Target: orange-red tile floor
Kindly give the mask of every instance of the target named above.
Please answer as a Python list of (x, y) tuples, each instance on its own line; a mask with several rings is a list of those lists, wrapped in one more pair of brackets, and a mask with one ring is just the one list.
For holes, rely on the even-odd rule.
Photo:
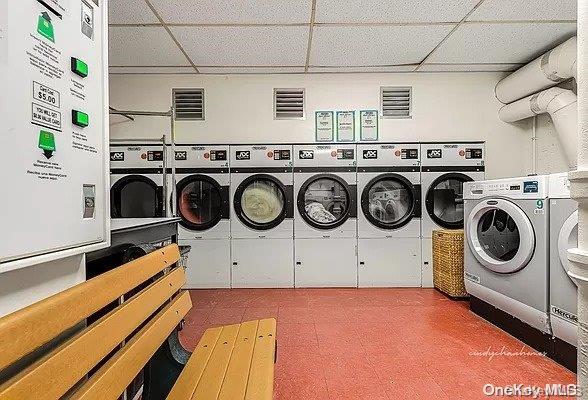
[(185, 328), (181, 333), (182, 344), (192, 349), (206, 328), (266, 317), (277, 317), (278, 360), (276, 365), (274, 399), (306, 400), (349, 399), (357, 400), (388, 399), (489, 399), (482, 393), (485, 383), (500, 386), (515, 384), (544, 386), (549, 383), (575, 383), (575, 375), (469, 311), (467, 302), (450, 300), (433, 289), (236, 289), (230, 290), (190, 290), (194, 306), (187, 316)]

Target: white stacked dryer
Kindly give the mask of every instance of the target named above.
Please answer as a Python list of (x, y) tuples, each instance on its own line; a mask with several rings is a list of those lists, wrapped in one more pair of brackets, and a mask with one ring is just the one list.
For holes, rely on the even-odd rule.
[(334, 144), (324, 145), (294, 145), (294, 187), (297, 199), (295, 218), (295, 256), (296, 266), (295, 275), (296, 287), (357, 287), (357, 217), (356, 144)]
[(186, 268), (186, 288), (229, 288), (231, 283), (230, 276), (231, 271), (230, 246), (229, 149), (228, 145), (176, 145), (174, 153), (176, 186), (175, 207), (176, 213), (181, 219), (178, 231), (180, 245), (191, 245)]
[(576, 201), (570, 198), (570, 187), (567, 173), (549, 175), (550, 216), (550, 320), (554, 339), (554, 358), (561, 362), (572, 370), (576, 370), (577, 324), (577, 287), (568, 274), (571, 266), (567, 256), (568, 249), (577, 247), (578, 237), (578, 205)]
[(238, 145), (230, 147), (231, 187), (231, 225), (232, 287), (294, 287), (293, 249), (293, 194), (292, 145)]
[(433, 287), (432, 256), (432, 234), (435, 229), (460, 229), (464, 228), (463, 186), (464, 182), (481, 180), (485, 179), (485, 147), (483, 142), (472, 142), (468, 143), (421, 143), (421, 154), (422, 166), (421, 170), (423, 211), (422, 216), (422, 287)]
[(159, 145), (110, 143), (110, 160), (111, 188), (110, 192), (111, 204), (111, 218), (154, 218), (166, 216), (166, 210), (164, 196), (164, 147)]
[(420, 144), (375, 144), (359, 144), (357, 148), (357, 191), (360, 208), (358, 215), (358, 256), (359, 266), (358, 279), (359, 287), (421, 287), (421, 201)]

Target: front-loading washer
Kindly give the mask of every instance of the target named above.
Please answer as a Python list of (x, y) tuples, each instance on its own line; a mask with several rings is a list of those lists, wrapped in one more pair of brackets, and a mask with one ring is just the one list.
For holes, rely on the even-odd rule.
[(465, 232), (466, 244), (464, 251), (464, 272), (466, 289), (470, 296), (470, 306), (472, 310), (536, 348), (546, 351), (547, 343), (544, 335), (550, 333), (548, 313), (549, 307), (549, 223), (548, 176), (529, 176), (524, 177), (464, 183)]
[(111, 218), (157, 218), (166, 216), (166, 208), (164, 198), (164, 145), (110, 143), (110, 165), (111, 187), (110, 191), (111, 205)]
[(294, 287), (293, 248), (293, 196), (292, 145), (230, 145), (231, 197), (231, 229), (232, 287)]
[(295, 277), (296, 287), (357, 287), (357, 189), (356, 144), (294, 145), (294, 189), (296, 196), (296, 206), (294, 226), (295, 240)]
[(577, 287), (568, 274), (571, 266), (566, 252), (571, 248), (576, 248), (578, 241), (578, 203), (570, 197), (570, 187), (567, 173), (549, 175), (550, 229), (550, 319), (554, 339), (553, 358), (575, 372), (577, 365), (577, 342), (578, 338), (577, 311)]
[(229, 145), (176, 144), (173, 156), (175, 167), (175, 196), (171, 196), (172, 190), (168, 190), (170, 203), (175, 200), (176, 215), (181, 218), (178, 230), (178, 244), (191, 246), (186, 265), (186, 288), (229, 288), (231, 284), (230, 234), (229, 155)]
[(421, 191), (420, 156), (420, 145), (414, 143), (374, 144), (357, 144), (357, 199), (360, 206), (357, 219), (358, 233), (358, 287), (421, 287)]
[(423, 207), (422, 220), (422, 287), (433, 287), (432, 254), (432, 236), (433, 230), (442, 229), (462, 229), (464, 225), (463, 202), (463, 182), (481, 180), (485, 179), (485, 147), (484, 142), (470, 142), (466, 143), (421, 143), (421, 159), (422, 203)]

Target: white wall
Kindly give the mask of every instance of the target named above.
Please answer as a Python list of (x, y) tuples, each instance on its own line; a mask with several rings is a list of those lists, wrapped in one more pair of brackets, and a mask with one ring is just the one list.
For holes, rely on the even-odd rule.
[[(117, 109), (168, 110), (171, 103), (171, 89), (175, 87), (201, 87), (205, 89), (205, 121), (193, 122), (181, 121), (176, 124), (176, 143), (233, 143), (314, 142), (314, 110), (379, 109), (380, 86), (413, 86), (413, 118), (400, 120), (380, 119), (380, 141), (432, 141), (485, 140), (487, 144), (487, 176), (493, 178), (526, 174), (531, 171), (531, 120), (512, 125), (501, 122), (496, 115), (501, 104), (494, 97), (493, 88), (504, 73), (391, 73), (386, 74), (199, 75), (150, 75), (112, 74), (110, 82), (110, 104)], [(273, 120), (273, 89), (277, 87), (302, 87), (306, 89), (306, 104), (307, 116), (305, 120)], [(111, 126), (111, 138), (159, 138), (170, 131), (168, 118), (137, 117), (134, 122), (117, 123)], [(538, 131), (539, 154), (549, 162), (547, 169), (538, 172), (552, 172), (563, 169), (553, 133), (546, 119), (540, 119)]]

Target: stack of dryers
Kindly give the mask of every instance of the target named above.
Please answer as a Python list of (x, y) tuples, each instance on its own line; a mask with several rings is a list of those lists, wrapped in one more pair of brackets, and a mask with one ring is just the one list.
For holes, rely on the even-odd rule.
[(295, 257), (296, 263), (295, 278), (297, 287), (357, 287), (357, 256), (356, 252), (357, 238), (356, 144), (344, 144), (322, 145), (294, 145), (294, 183), (297, 202), (295, 221)]
[(360, 287), (382, 286), (387, 287), (421, 287), (421, 213), (420, 144), (360, 144), (357, 149), (358, 165), (357, 172), (358, 200), (361, 207), (358, 217), (358, 252), (359, 270), (358, 275)]
[(578, 219), (577, 202), (570, 198), (570, 189), (567, 173), (550, 175), (549, 180), (550, 214), (550, 318), (554, 339), (553, 358), (575, 372), (577, 361), (577, 287), (568, 274), (570, 266), (567, 255), (568, 249), (577, 247), (578, 235)]
[(230, 288), (230, 262), (229, 176), (229, 146), (223, 145), (176, 145), (174, 157), (176, 172), (176, 215), (181, 218), (178, 232), (180, 245), (191, 245), (186, 268), (186, 287), (191, 288)]
[(232, 287), (294, 287), (293, 251), (293, 186), (292, 163), (292, 145), (241, 145), (230, 147), (232, 215), (231, 222), (232, 246)]
[(484, 163), (485, 151), (483, 142), (474, 142), (470, 143), (421, 143), (422, 176), (422, 202), (423, 206), (422, 225), (422, 287), (433, 287), (432, 258), (432, 231), (438, 229), (462, 229), (464, 225), (463, 217), (463, 182), (481, 180), (485, 178), (485, 167)]
[(165, 216), (163, 179), (164, 149), (163, 145), (122, 144), (110, 144), (111, 186), (110, 194), (111, 200), (111, 218), (153, 218)]
[(470, 308), (477, 313), (540, 351), (549, 350), (550, 329), (548, 316), (549, 298), (549, 225), (548, 176), (528, 176), (530, 177), (512, 178), (466, 183), (464, 192), (465, 204), (465, 236), (467, 244), (464, 253), (466, 291), (470, 294)]

